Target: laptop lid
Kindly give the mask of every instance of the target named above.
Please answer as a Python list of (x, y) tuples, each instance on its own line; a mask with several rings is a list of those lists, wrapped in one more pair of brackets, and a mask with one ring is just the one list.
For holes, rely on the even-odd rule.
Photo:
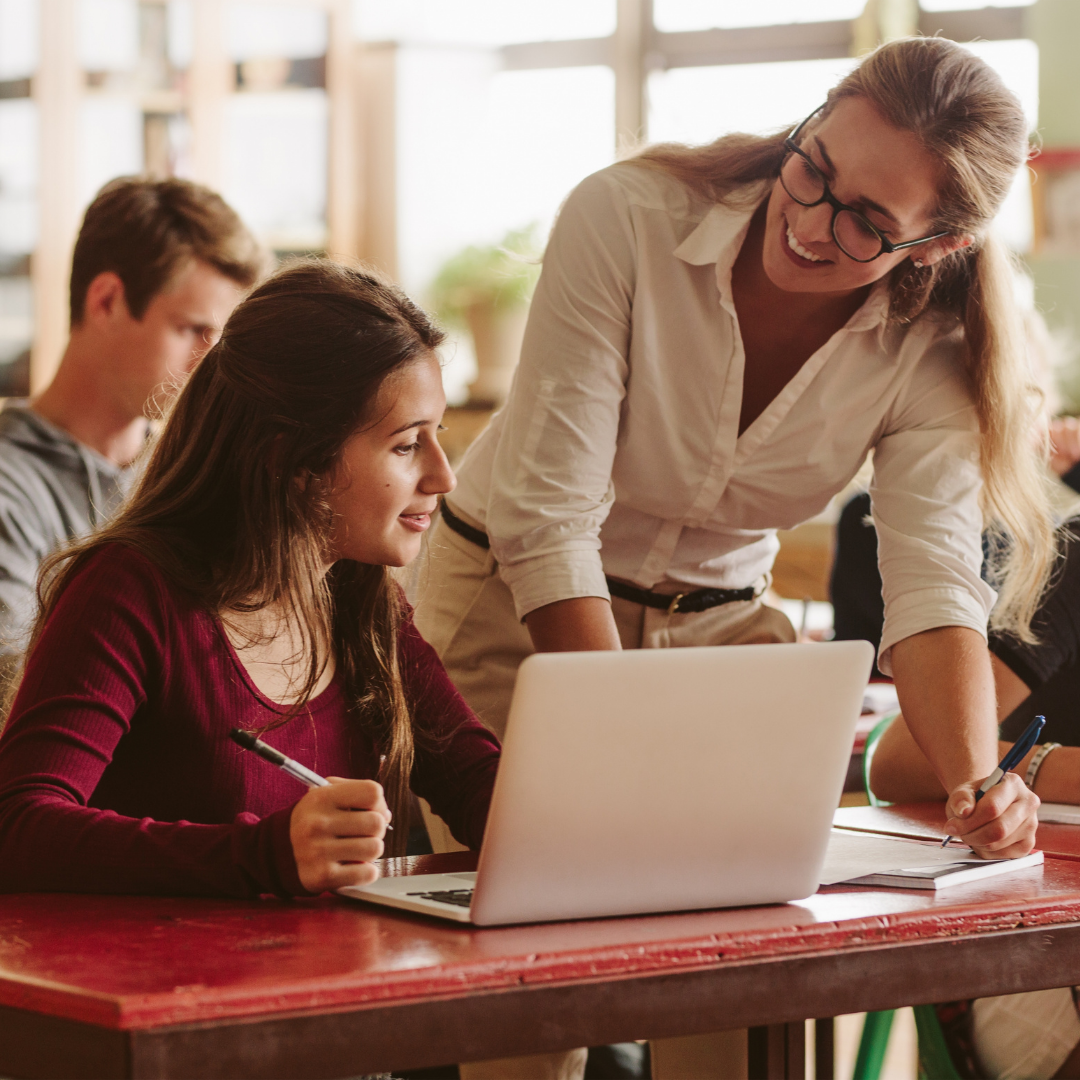
[(536, 654), (523, 661), (518, 674), (469, 916), (478, 925), (619, 915), (789, 901), (815, 893), (835, 808), (840, 798), (874, 650), (867, 642)]

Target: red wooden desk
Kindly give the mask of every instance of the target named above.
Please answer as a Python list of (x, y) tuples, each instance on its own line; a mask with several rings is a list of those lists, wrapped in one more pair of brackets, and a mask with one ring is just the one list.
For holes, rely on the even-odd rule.
[[(361, 1073), (618, 1041), (794, 1022), (804, 1018), (1080, 983), (1080, 860), (1049, 859), (1044, 867), (951, 889), (944, 894), (831, 887), (800, 903), (743, 909), (480, 930), (331, 898), (289, 903), (64, 895), (0, 896), (0, 1076), (273, 1077), (355, 1076)], [(467, 853), (400, 862), (387, 869), (464, 870), (475, 858)], [(797, 1046), (790, 1042), (788, 1064), (773, 1056), (769, 1075), (802, 1075)]]
[[(839, 809), (834, 816), (834, 825), (859, 831), (872, 832), (921, 839), (942, 839), (944, 835), (944, 801), (878, 807), (860, 806)], [(1063, 858), (1080, 859), (1080, 825), (1041, 824), (1037, 830), (1036, 845), (1048, 854)]]

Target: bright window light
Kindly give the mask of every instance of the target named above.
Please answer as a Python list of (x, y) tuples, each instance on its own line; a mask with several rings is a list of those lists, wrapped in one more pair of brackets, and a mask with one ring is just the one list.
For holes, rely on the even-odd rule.
[[(541, 246), (561, 202), (578, 181), (614, 160), (614, 75), (608, 67), (595, 67), (499, 72), (495, 55), (488, 50), (405, 47), (399, 53), (397, 146), (398, 162), (397, 214), (399, 277), (408, 291), (421, 300), (443, 263), (469, 245), (497, 244), (508, 231), (535, 225)], [(443, 378), (451, 401), (461, 400), (474, 371), (471, 344), (460, 338), (450, 348)]]
[(251, 228), (272, 248), (290, 251), (320, 249), (326, 244), (327, 130), (328, 108), (326, 93), (320, 89), (262, 93), (251, 92), (231, 95), (225, 102), (223, 144), (225, 148), (223, 195)]
[(188, 68), (191, 62), (194, 40), (194, 14), (191, 0), (169, 0), (167, 8), (166, 45), (169, 63), (179, 71)]
[[(1039, 98), (1038, 94), (1039, 56), (1037, 44), (1027, 39), (973, 42), (964, 45), (996, 70), (1004, 82), (1019, 98), (1030, 127), (1033, 131), (1038, 123)], [(995, 222), (995, 231), (1006, 244), (1017, 252), (1027, 252), (1032, 248), (1034, 224), (1029, 171), (1025, 168), (1019, 172)]]
[(1019, 98), (1031, 129), (1037, 127), (1039, 106), (1039, 47), (1030, 39), (1009, 40), (965, 42), (964, 47), (972, 51), (995, 70), (1009, 89)]
[(131, 71), (137, 67), (139, 59), (139, 38), (138, 5), (136, 0), (78, 0), (78, 52), (80, 64), (84, 70), (94, 72), (114, 72)]
[(229, 5), (227, 13), (226, 34), (227, 47), (230, 58), (236, 61), (269, 58), (302, 59), (323, 56), (327, 50), (327, 18), (325, 12), (312, 5), (288, 5), (276, 3), (237, 2)]
[(1010, 7), (1031, 6), (1036, 0), (920, 0), (920, 6), (923, 11), (931, 12), (979, 9), (989, 7)]
[(734, 131), (765, 133), (798, 122), (824, 102), (827, 92), (858, 64), (853, 58), (672, 69), (652, 74), (649, 81), (649, 137), (652, 142), (704, 143)]
[(359, 38), (370, 41), (390, 40), (413, 43), (449, 43), (496, 46), (517, 42), (605, 37), (615, 32), (616, 0), (392, 0), (353, 0), (354, 30)]
[(38, 182), (38, 119), (36, 102), (30, 99), (0, 100), (0, 256), (23, 255), (33, 251), (37, 237), (36, 195)]
[[(401, 277), (408, 289), (422, 291), (443, 261), (467, 245), (496, 242), (509, 230), (536, 224), (543, 236), (568, 192), (587, 175), (611, 163), (614, 157), (614, 76), (606, 66), (494, 73), (488, 60), (473, 58), (477, 68), (471, 80), (449, 78), (453, 54), (438, 50), (404, 49), (399, 86), (399, 237)], [(469, 60), (464, 56), (456, 61), (459, 68)]]
[(0, 100), (0, 194), (16, 193), (25, 194), (36, 190), (38, 183), (38, 125), (37, 102), (29, 98)]
[(503, 72), (492, 80), (487, 119), (493, 153), (489, 212), (492, 216), (491, 226), (516, 228), (535, 220), (546, 231), (567, 193), (587, 175), (611, 163), (614, 157), (614, 74), (606, 67)]
[(714, 28), (726, 28), (853, 19), (859, 15), (865, 6), (865, 0), (757, 0), (753, 3), (747, 3), (743, 0), (655, 0), (654, 21), (660, 31), (674, 32)]
[(0, 0), (0, 80), (12, 80), (26, 78), (34, 74), (38, 63), (39, 17), (39, 6), (37, 0)]
[[(37, 201), (33, 194), (23, 195), (0, 195), (0, 257), (17, 257), (30, 254), (36, 246), (38, 234), (38, 224)], [(0, 282), (5, 279), (0, 274)]]
[[(26, 277), (0, 277), (0, 367), (9, 364), (31, 347), (33, 335), (33, 293), (31, 280)], [(10, 379), (10, 372), (0, 371), (0, 386)], [(4, 385), (4, 393), (10, 393), (10, 389)]]
[(106, 182), (118, 176), (140, 174), (143, 169), (143, 116), (137, 99), (116, 95), (95, 94), (86, 96), (81, 105), (80, 130), (80, 164), (79, 187), (83, 206), (87, 205)]

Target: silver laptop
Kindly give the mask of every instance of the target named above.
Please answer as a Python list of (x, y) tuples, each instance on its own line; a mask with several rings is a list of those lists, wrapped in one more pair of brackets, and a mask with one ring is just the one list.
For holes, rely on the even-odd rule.
[(339, 891), (347, 896), (478, 925), (496, 925), (782, 902), (804, 898), (816, 891), (835, 809), (839, 801), (874, 652), (866, 641), (821, 644), (757, 645), (532, 655), (520, 667), (478, 868), (475, 873), (391, 877)]

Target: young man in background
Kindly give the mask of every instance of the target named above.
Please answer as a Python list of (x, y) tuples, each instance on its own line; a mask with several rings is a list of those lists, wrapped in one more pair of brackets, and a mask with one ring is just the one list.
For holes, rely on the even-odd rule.
[(8, 678), (16, 669), (36, 606), (36, 580), (42, 559), (72, 539), (89, 533), (115, 510), (134, 480), (133, 465), (146, 441), (150, 419), (219, 337), (227, 316), (265, 269), (265, 254), (234, 212), (217, 193), (188, 181), (121, 178), (106, 184), (88, 208), (75, 246), (70, 284), (71, 336), (52, 383), (32, 401), (10, 405), (0, 413), (0, 678)]

